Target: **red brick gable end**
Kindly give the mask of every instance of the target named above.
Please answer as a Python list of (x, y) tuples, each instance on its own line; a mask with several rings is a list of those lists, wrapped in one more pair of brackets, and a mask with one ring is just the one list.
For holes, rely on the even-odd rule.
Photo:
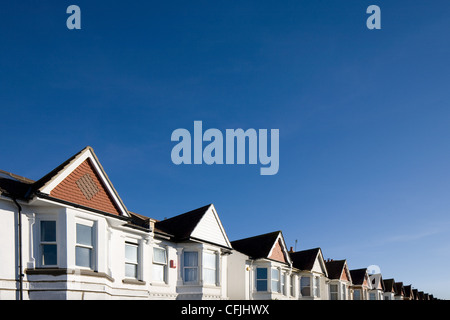
[(115, 215), (120, 215), (120, 211), (115, 204), (106, 187), (105, 187), (90, 160), (91, 159), (87, 159), (83, 162), (50, 192), (50, 196), (73, 203)]
[(283, 250), (281, 242), (281, 239), (279, 239), (275, 244), (275, 245), (270, 256), (268, 258), (282, 262), (287, 263), (287, 262), (284, 251)]

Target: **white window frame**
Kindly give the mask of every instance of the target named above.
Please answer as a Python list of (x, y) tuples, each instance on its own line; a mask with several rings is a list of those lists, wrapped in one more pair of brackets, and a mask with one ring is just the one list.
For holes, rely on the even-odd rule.
[[(263, 267), (256, 267), (255, 270), (255, 291), (258, 292), (267, 292), (269, 289), (269, 284), (268, 286), (269, 280), (269, 271), (267, 271), (271, 268)], [(258, 278), (258, 269), (265, 269), (266, 271), (266, 277), (264, 278)], [(265, 281), (266, 290), (258, 290), (258, 282), (262, 282)]]
[[(362, 300), (362, 294), (361, 289), (354, 289), (353, 292), (353, 300)], [(355, 293), (358, 292), (359, 292), (359, 299), (355, 299)]]
[[(58, 249), (58, 227), (57, 220), (55, 219), (47, 219), (43, 218), (38, 221), (38, 227), (39, 245), (38, 250), (39, 252), (38, 257), (39, 255), (38, 263), (40, 267), (46, 268), (57, 267), (58, 265), (59, 254)], [(55, 241), (48, 241), (42, 240), (42, 222), (54, 222), (55, 224)], [(44, 256), (43, 247), (46, 245), (56, 245), (56, 264), (44, 264), (43, 261), (43, 254)]]
[[(125, 247), (124, 264), (125, 270), (124, 274), (125, 278), (139, 280), (141, 272), (140, 271), (140, 259), (141, 261), (140, 254), (140, 245), (134, 241), (131, 241), (127, 240), (126, 239), (124, 249)], [(136, 248), (136, 261), (128, 260), (126, 256), (126, 251), (127, 246)], [(127, 265), (131, 265), (135, 267), (136, 272), (136, 276), (131, 276), (127, 275), (126, 268)]]
[[(330, 283), (330, 289), (329, 287), (330, 293), (330, 300), (335, 300), (339, 300), (339, 284), (337, 283)], [(336, 290), (332, 290), (333, 286), (337, 289)], [(336, 298), (334, 299), (333, 299), (333, 295)]]
[(280, 277), (280, 291), (283, 295), (287, 295), (286, 286), (287, 276), (286, 272), (282, 272), (281, 270)]
[[(168, 278), (167, 274), (168, 274), (167, 268), (168, 264), (168, 254), (167, 249), (166, 247), (154, 246), (153, 249), (152, 255), (153, 255), (152, 261), (153, 265), (153, 275), (152, 277), (153, 281), (161, 283), (166, 283), (168, 282)], [(164, 257), (165, 261), (163, 262), (159, 261), (155, 261), (155, 250), (163, 250), (164, 252)], [(155, 277), (155, 267), (158, 267), (163, 269), (163, 280), (157, 279)]]
[[(200, 255), (198, 251), (196, 250), (184, 250), (182, 255), (183, 257), (182, 262), (183, 260), (183, 275), (182, 273), (183, 279), (183, 283), (186, 284), (195, 284), (199, 283), (200, 278), (199, 269), (200, 264), (199, 261)], [(186, 266), (185, 263), (185, 254), (187, 253), (195, 253), (197, 256), (197, 261), (195, 266)], [(195, 269), (196, 271), (196, 280), (186, 280), (186, 269)]]
[[(270, 268), (271, 270), (271, 275), (270, 273), (271, 281), (271, 291), (274, 292), (280, 293), (281, 291), (281, 273), (279, 268)], [(273, 278), (274, 272), (277, 276), (277, 278)], [(274, 287), (274, 283), (277, 287), (275, 289)]]
[[(204, 284), (217, 286), (218, 284), (219, 286), (219, 257), (218, 253), (219, 252), (207, 250), (209, 251), (203, 251), (202, 254), (202, 279)], [(205, 270), (214, 271), (214, 276), (215, 278), (214, 283), (208, 282), (206, 282), (205, 277)], [(214, 268), (207, 267), (205, 261), (205, 256), (206, 256), (209, 255), (214, 256), (215, 263), (214, 264)]]
[(295, 275), (293, 274), (291, 274), (289, 279), (290, 281), (290, 295), (291, 297), (295, 297)]
[(321, 291), (320, 281), (321, 280), (319, 276), (314, 276), (313, 279), (313, 283), (314, 297), (320, 298)]
[[(306, 276), (302, 275), (299, 280), (300, 285), (299, 288), (300, 296), (303, 297), (309, 297), (313, 296), (310, 294), (314, 293), (312, 291), (311, 279), (312, 280), (310, 276)], [(305, 289), (308, 288), (309, 290), (309, 295), (303, 294), (303, 289)], [(307, 278), (308, 280), (308, 285), (303, 285), (302, 280)]]
[(341, 291), (341, 300), (347, 300), (347, 287), (345, 283), (341, 283), (340, 287)]
[[(75, 264), (77, 268), (91, 270), (96, 270), (97, 266), (97, 247), (96, 238), (97, 232), (96, 221), (81, 220), (77, 220), (75, 224)], [(91, 237), (92, 241), (91, 245), (87, 245), (78, 243), (77, 236), (77, 226), (79, 225), (91, 228)], [(78, 265), (76, 260), (76, 254), (77, 248), (82, 248), (90, 250), (90, 259), (91, 259), (89, 267), (85, 266)]]

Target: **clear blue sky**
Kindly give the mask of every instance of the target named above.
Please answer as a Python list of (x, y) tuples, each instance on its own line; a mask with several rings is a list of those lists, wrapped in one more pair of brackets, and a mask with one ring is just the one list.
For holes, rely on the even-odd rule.
[[(450, 298), (450, 155), (450, 4), (449, 0), (421, 1), (217, 1), (23, 1), (3, 2), (0, 9), (0, 101), (2, 113), (2, 130), (0, 168), (36, 180), (87, 145), (92, 146), (129, 210), (158, 219), (173, 216), (213, 202), (231, 240), (282, 229), (288, 246), (293, 246), (298, 239), (297, 250), (321, 247), (326, 258), (348, 259), (350, 269), (379, 265), (385, 279), (391, 277), (441, 298)], [(179, 127), (193, 130), (193, 120), (201, 120), (205, 129), (280, 129), (280, 170), (276, 176), (260, 176), (259, 165), (176, 166), (171, 161), (171, 132)], [(82, 14), (82, 30), (68, 30), (66, 8), (72, 4), (80, 6)], [(373, 3), (381, 7), (382, 30), (368, 30), (366, 8)]]

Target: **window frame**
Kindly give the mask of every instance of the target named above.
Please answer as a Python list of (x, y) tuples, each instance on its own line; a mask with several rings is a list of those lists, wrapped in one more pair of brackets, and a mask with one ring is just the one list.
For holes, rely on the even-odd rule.
[[(194, 250), (186, 250), (184, 251), (183, 252), (183, 275), (182, 273), (183, 279), (183, 283), (186, 284), (195, 284), (199, 283), (199, 252)], [(196, 265), (192, 266), (187, 266), (186, 263), (186, 253), (192, 254), (196, 254), (197, 259), (192, 261), (196, 261)], [(195, 269), (196, 273), (195, 272), (196, 278), (195, 280), (186, 280), (186, 270), (189, 269)]]
[(291, 297), (295, 297), (295, 275), (293, 274), (291, 274), (289, 278), (290, 280), (290, 295)]
[[(215, 251), (211, 251), (207, 250), (209, 251), (203, 251), (202, 254), (202, 278), (203, 284), (218, 286), (219, 284), (219, 256), (217, 252)], [(205, 261), (205, 256), (208, 256), (206, 255), (214, 256), (214, 268), (209, 267), (209, 265), (207, 268)], [(206, 274), (205, 270), (212, 271), (213, 271), (214, 275), (214, 282), (207, 282), (205, 279), (205, 274)]]
[(341, 283), (341, 300), (347, 300), (347, 287), (345, 283)]
[[(75, 223), (75, 265), (77, 268), (96, 271), (97, 265), (97, 247), (96, 236), (97, 234), (96, 221), (80, 220)], [(86, 227), (90, 228), (91, 234), (91, 245), (83, 244), (78, 242), (78, 226)], [(88, 249), (90, 254), (90, 266), (81, 265), (77, 264), (77, 248)]]
[[(168, 259), (167, 247), (154, 246), (153, 248), (152, 255), (152, 272), (153, 270), (152, 277), (152, 281), (159, 283), (167, 283), (168, 279), (167, 277), (168, 271), (167, 273)], [(155, 260), (155, 250), (159, 250), (164, 251), (164, 262), (156, 261)], [(163, 278), (162, 280), (158, 279), (155, 278), (155, 267), (162, 267), (163, 271)]]
[(314, 297), (320, 298), (321, 293), (320, 282), (320, 277), (318, 276), (314, 276), (313, 279), (313, 289)]
[[(269, 279), (268, 275), (269, 275), (267, 267), (256, 267), (255, 270), (255, 291), (258, 292), (268, 292), (268, 283)], [(258, 270), (265, 270), (265, 277), (258, 277), (260, 276)], [(265, 283), (265, 290), (260, 290), (258, 284), (261, 283)]]
[[(272, 292), (281, 293), (281, 273), (279, 268), (276, 268), (272, 267), (271, 270), (271, 290)], [(275, 279), (274, 277), (274, 273), (275, 273), (277, 277)], [(274, 283), (276, 286), (276, 288), (274, 288)]]
[[(353, 300), (362, 300), (362, 294), (361, 289), (354, 289), (353, 292)], [(355, 299), (355, 293), (357, 292), (359, 293), (358, 297), (359, 295), (359, 299)]]
[[(306, 276), (302, 275), (299, 280), (300, 284), (299, 292), (301, 297), (312, 297), (311, 293), (312, 289), (311, 282), (311, 278), (310, 276)], [(308, 279), (308, 283), (306, 286), (303, 282), (303, 279)], [(309, 291), (309, 294), (305, 294), (302, 292), (306, 289), (310, 290)]]
[[(336, 283), (330, 283), (330, 289), (329, 287), (330, 295), (330, 300), (335, 300), (339, 300), (339, 285)], [(333, 285), (336, 289), (335, 291), (333, 290), (332, 289)], [(333, 294), (335, 298), (336, 299), (333, 299)]]
[[(38, 257), (38, 263), (39, 267), (45, 268), (49, 268), (56, 267), (59, 265), (58, 261), (59, 257), (58, 250), (58, 229), (57, 220), (55, 219), (39, 219), (38, 228), (39, 243), (38, 252), (39, 250)], [(53, 241), (47, 240), (43, 240), (43, 233), (42, 223), (45, 222), (54, 222), (55, 224), (55, 240)], [(44, 255), (43, 246), (51, 246), (49, 245), (56, 246), (56, 264), (45, 264), (44, 261)]]
[[(125, 241), (124, 247), (125, 251), (124, 260), (124, 264), (125, 268), (124, 277), (128, 279), (134, 279), (139, 280), (140, 278), (140, 248), (139, 243), (138, 243), (131, 241)], [(130, 247), (134, 247), (136, 251), (136, 261), (128, 260), (126, 252), (127, 252), (127, 246)], [(136, 272), (135, 276), (131, 276), (127, 275), (127, 265), (131, 265), (135, 267), (135, 272)]]

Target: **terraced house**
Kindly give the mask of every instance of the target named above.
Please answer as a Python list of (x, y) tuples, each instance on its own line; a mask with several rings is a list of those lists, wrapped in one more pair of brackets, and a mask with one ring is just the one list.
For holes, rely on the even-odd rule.
[(215, 206), (211, 204), (159, 221), (144, 215), (129, 211), (120, 197), (91, 147), (86, 147), (36, 181), (0, 169), (0, 299), (20, 300), (55, 299), (232, 299), (254, 300), (281, 299), (289, 300), (314, 299), (369, 299), (370, 294), (391, 299), (435, 299), (432, 295), (393, 281), (382, 282), (381, 276), (370, 278), (366, 270), (349, 272), (346, 260), (325, 263), (321, 248), (293, 252), (287, 249), (282, 232), (277, 231), (230, 242)]

